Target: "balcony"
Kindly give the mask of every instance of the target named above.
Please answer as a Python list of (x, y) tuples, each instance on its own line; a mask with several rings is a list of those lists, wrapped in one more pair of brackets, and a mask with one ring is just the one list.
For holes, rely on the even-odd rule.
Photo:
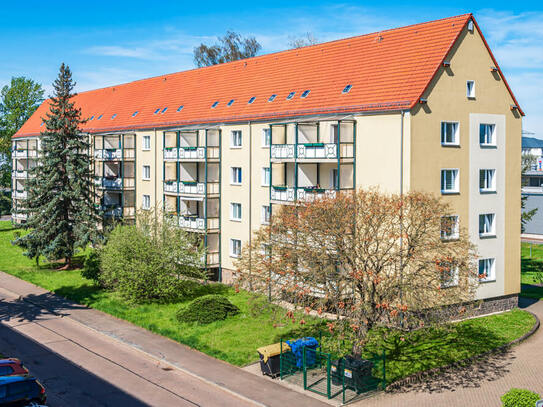
[(27, 197), (27, 191), (16, 190), (14, 191), (13, 192), (13, 198), (18, 199), (26, 199)]
[(172, 147), (166, 147), (164, 150), (164, 160), (197, 161), (204, 161), (206, 158), (206, 152), (207, 154), (207, 159), (219, 159), (219, 147), (178, 147), (180, 148)]
[[(206, 183), (202, 182), (182, 181), (164, 181), (164, 191), (165, 193), (195, 196), (204, 196), (206, 192)], [(219, 182), (207, 182), (207, 195), (215, 194), (219, 193)]]
[(110, 160), (121, 159), (122, 157), (122, 150), (118, 148), (114, 149), (98, 149), (94, 151), (94, 157), (99, 160)]
[(296, 158), (302, 160), (329, 160), (338, 158), (338, 151), (337, 144), (333, 143), (304, 143), (296, 145), (290, 144), (276, 144), (272, 145), (271, 154), (271, 159), (282, 160), (290, 160), (295, 158), (294, 154), (296, 151)]
[(27, 170), (14, 170), (16, 171), (12, 171), (12, 177), (15, 178), (27, 178), (28, 174)]
[(95, 177), (95, 185), (100, 188), (117, 190), (124, 189), (130, 189), (134, 188), (135, 182), (134, 178), (130, 178), (126, 177), (124, 179), (120, 177), (111, 177)]
[(195, 231), (199, 231), (204, 232), (205, 230), (205, 219), (194, 216), (184, 216), (182, 215), (178, 217), (178, 226), (184, 229)]
[(26, 215), (28, 214), (20, 213), (13, 213), (11, 217), (17, 220), (26, 220), (28, 216)]
[(299, 187), (295, 189), (294, 187), (273, 186), (271, 190), (271, 200), (279, 202), (290, 203), (297, 201), (313, 202), (314, 200), (325, 197), (330, 198), (334, 198), (336, 195), (336, 190), (332, 189), (323, 189), (315, 187)]

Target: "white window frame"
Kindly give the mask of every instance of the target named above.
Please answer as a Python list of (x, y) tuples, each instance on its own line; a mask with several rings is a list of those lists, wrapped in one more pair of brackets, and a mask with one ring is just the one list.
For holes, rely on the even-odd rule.
[(271, 144), (271, 129), (269, 128), (265, 128), (263, 129), (262, 130), (262, 148), (269, 148)]
[(230, 202), (230, 220), (238, 222), (241, 222), (242, 218), (242, 207), (241, 203), (234, 202)]
[[(149, 165), (143, 165), (142, 168), (142, 180), (146, 180), (147, 181), (151, 179), (151, 166)], [(146, 169), (148, 169), (148, 173), (146, 177)]]
[(142, 209), (145, 210), (150, 210), (151, 208), (151, 202), (150, 195), (148, 195), (144, 194), (142, 197)]
[[(495, 276), (495, 258), (481, 258), (478, 262), (478, 273), (480, 282), (495, 281), (496, 277)], [(483, 265), (483, 268), (480, 267)]]
[[(496, 217), (495, 213), (488, 213), (484, 214), (479, 214), (479, 236), (483, 238), (486, 237), (496, 237)], [(483, 231), (481, 231), (481, 226), (483, 226)], [(490, 218), (490, 222), (486, 221)]]
[[(492, 123), (480, 123), (479, 126), (479, 140), (480, 146), (485, 147), (494, 147), (497, 145), (496, 140), (496, 125)], [(487, 126), (491, 127), (492, 130), (490, 134), (491, 139), (489, 143), (486, 139), (487, 134), (485, 132), (485, 138), (484, 142), (481, 142), (481, 135), (482, 137), (481, 130), (481, 126)]]
[(441, 234), (441, 239), (444, 240), (455, 240), (459, 238), (459, 216), (457, 215), (448, 215), (442, 217), (442, 221), (445, 218), (454, 218), (454, 222), (452, 227), (451, 228), (452, 233), (450, 234), (446, 234), (443, 228), (443, 224), (442, 223)]
[(239, 258), (241, 254), (241, 240), (239, 239), (230, 239), (230, 257), (237, 258)]
[[(151, 136), (149, 135), (143, 135), (142, 140), (142, 149), (143, 151), (147, 151), (151, 150)], [(148, 143), (146, 141), (147, 139)]]
[[(242, 148), (242, 131), (240, 130), (232, 130), (231, 132), (230, 147), (233, 148), (237, 149)], [(239, 145), (238, 143), (239, 140)]]
[[(241, 185), (242, 183), (242, 168), (240, 167), (231, 167), (231, 185)], [(239, 171), (239, 181), (235, 178), (237, 178), (236, 175), (238, 169)]]
[[(480, 169), (479, 174), (479, 189), (481, 193), (496, 192), (496, 169)], [(481, 181), (483, 181), (484, 186), (481, 186)], [(487, 179), (490, 178), (490, 180)]]
[(270, 186), (271, 172), (271, 171), (270, 167), (262, 167), (261, 178), (261, 186), (268, 187)]
[[(476, 97), (475, 81), (473, 80), (467, 80), (466, 83), (466, 97), (471, 99)], [(471, 89), (470, 87), (471, 85)]]
[(449, 278), (446, 282), (442, 277), (441, 282), (441, 287), (444, 288), (453, 287), (458, 285), (459, 273), (459, 268), (457, 265), (451, 264), (450, 267)]
[[(441, 145), (444, 146), (458, 146), (460, 145), (459, 140), (459, 129), (460, 125), (459, 122), (449, 121), (442, 121), (441, 124)], [(447, 141), (445, 137), (446, 137), (446, 132), (444, 132), (445, 128), (448, 125), (453, 125), (454, 127), (454, 135), (453, 133), (454, 140), (452, 141)]]
[[(441, 178), (440, 182), (441, 184), (441, 194), (458, 194), (460, 190), (460, 172), (458, 168), (445, 168), (441, 170), (440, 174)], [(454, 181), (454, 189), (444, 189), (445, 184), (444, 183), (444, 172), (447, 172), (445, 171), (450, 171), (456, 174)]]
[(261, 209), (261, 224), (266, 225), (268, 225), (270, 221), (271, 215), (271, 206), (269, 205), (263, 205)]

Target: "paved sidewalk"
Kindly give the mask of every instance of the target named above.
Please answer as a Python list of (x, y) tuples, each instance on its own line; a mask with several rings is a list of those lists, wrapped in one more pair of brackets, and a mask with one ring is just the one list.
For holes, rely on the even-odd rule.
[[(543, 329), (539, 329), (530, 338), (506, 352), (494, 356), (467, 368), (449, 373), (421, 384), (415, 385), (409, 389), (403, 389), (401, 393), (390, 394), (382, 393), (375, 397), (353, 404), (362, 407), (391, 406), (412, 407), (459, 406), (501, 406), (500, 397), (512, 387), (529, 389), (543, 395)], [(521, 298), (521, 307), (531, 311), (543, 321), (543, 301), (534, 302), (530, 300)]]
[[(165, 372), (170, 365), (180, 375), (177, 382), (169, 376), (167, 380), (159, 374), (153, 374), (154, 384), (163, 385), (177, 395), (187, 399), (175, 405), (230, 405), (303, 406), (326, 406), (326, 404), (206, 355), (178, 343), (96, 310), (86, 308), (63, 299), (41, 288), (0, 271), (0, 292), (5, 297), (13, 293), (21, 297), (18, 301), (11, 297), (11, 305), (1, 302), (0, 326), (21, 330), (22, 334), (31, 338), (35, 336), (43, 341), (48, 329), (81, 346), (92, 348), (92, 354), (112, 360), (122, 368), (132, 363), (136, 352), (161, 366)], [(70, 360), (70, 345), (66, 350), (62, 347), (55, 349), (56, 337), (53, 337), (43, 345)], [(115, 374), (102, 372), (90, 363), (84, 368), (109, 382), (115, 383)], [(170, 403), (145, 401), (151, 405), (174, 405)], [(124, 346), (122, 355), (117, 354), (120, 344)], [(30, 327), (27, 332), (22, 332), (25, 326)], [(176, 386), (181, 388), (181, 392), (174, 390)], [(143, 372), (140, 378), (147, 379)], [(143, 366), (137, 366), (144, 372)], [(101, 342), (95, 345), (94, 340)], [(217, 397), (222, 397), (219, 403)], [(132, 389), (136, 385), (131, 383)]]

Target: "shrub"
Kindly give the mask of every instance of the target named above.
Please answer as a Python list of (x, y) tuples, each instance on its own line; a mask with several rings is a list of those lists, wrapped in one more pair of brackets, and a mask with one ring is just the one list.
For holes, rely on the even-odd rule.
[(81, 275), (85, 278), (92, 280), (99, 283), (100, 267), (100, 255), (98, 250), (94, 249), (89, 252), (84, 261), (84, 265), (81, 271)]
[(524, 389), (511, 388), (508, 392), (501, 396), (502, 406), (505, 407), (533, 407), (540, 398), (540, 395), (534, 392)]
[(188, 307), (179, 309), (176, 315), (179, 322), (197, 322), (201, 324), (208, 324), (212, 322), (226, 319), (228, 317), (239, 313), (239, 308), (233, 304), (225, 297), (221, 295), (214, 294), (202, 296), (196, 299), (191, 302)]
[(206, 275), (202, 267), (203, 250), (198, 237), (193, 237), (161, 217), (150, 214), (138, 214), (138, 225), (118, 225), (111, 232), (104, 247), (100, 251), (100, 263), (101, 271), (99, 277), (100, 284), (107, 288), (113, 289), (119, 292), (122, 297), (131, 302), (139, 303), (153, 301), (165, 302), (177, 300), (185, 295), (188, 290), (194, 290), (193, 284), (185, 284), (185, 280), (190, 278), (205, 279)]

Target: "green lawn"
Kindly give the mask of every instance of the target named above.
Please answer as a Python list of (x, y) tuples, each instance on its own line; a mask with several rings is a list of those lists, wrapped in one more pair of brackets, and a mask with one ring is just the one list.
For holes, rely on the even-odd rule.
[(521, 293), (523, 296), (537, 299), (543, 298), (543, 287), (539, 287), (535, 284), (540, 284), (542, 283), (535, 278), (539, 271), (543, 272), (543, 245), (525, 243), (521, 243), (521, 254), (522, 258), (521, 263), (521, 278), (522, 288)]
[[(188, 301), (171, 304), (128, 305), (116, 294), (96, 287), (91, 281), (80, 276), (79, 270), (59, 271), (45, 265), (37, 267), (35, 263), (22, 255), (22, 250), (11, 243), (15, 231), (8, 222), (0, 222), (0, 270), (11, 274), (77, 302), (105, 312), (190, 346), (212, 356), (240, 366), (257, 361), (256, 347), (276, 342), (283, 336), (287, 336), (299, 326), (284, 322), (275, 327), (270, 317), (271, 310), (258, 315), (252, 315), (248, 301), (249, 295), (244, 292), (237, 293), (229, 287), (219, 284), (211, 284), (203, 288), (201, 294), (213, 292), (223, 294), (242, 310), (239, 315), (206, 326), (181, 324), (175, 319), (175, 313), (180, 307), (188, 305)], [(516, 310), (502, 314), (469, 320), (456, 324), (449, 329), (423, 330), (405, 335), (402, 342), (400, 334), (393, 335), (385, 344), (378, 332), (374, 333), (369, 350), (380, 352), (384, 346), (387, 350), (387, 377), (388, 383), (418, 371), (448, 364), (485, 351), (506, 343), (522, 335), (533, 326), (533, 316), (523, 311)], [(309, 324), (315, 323), (311, 318), (306, 318)]]

